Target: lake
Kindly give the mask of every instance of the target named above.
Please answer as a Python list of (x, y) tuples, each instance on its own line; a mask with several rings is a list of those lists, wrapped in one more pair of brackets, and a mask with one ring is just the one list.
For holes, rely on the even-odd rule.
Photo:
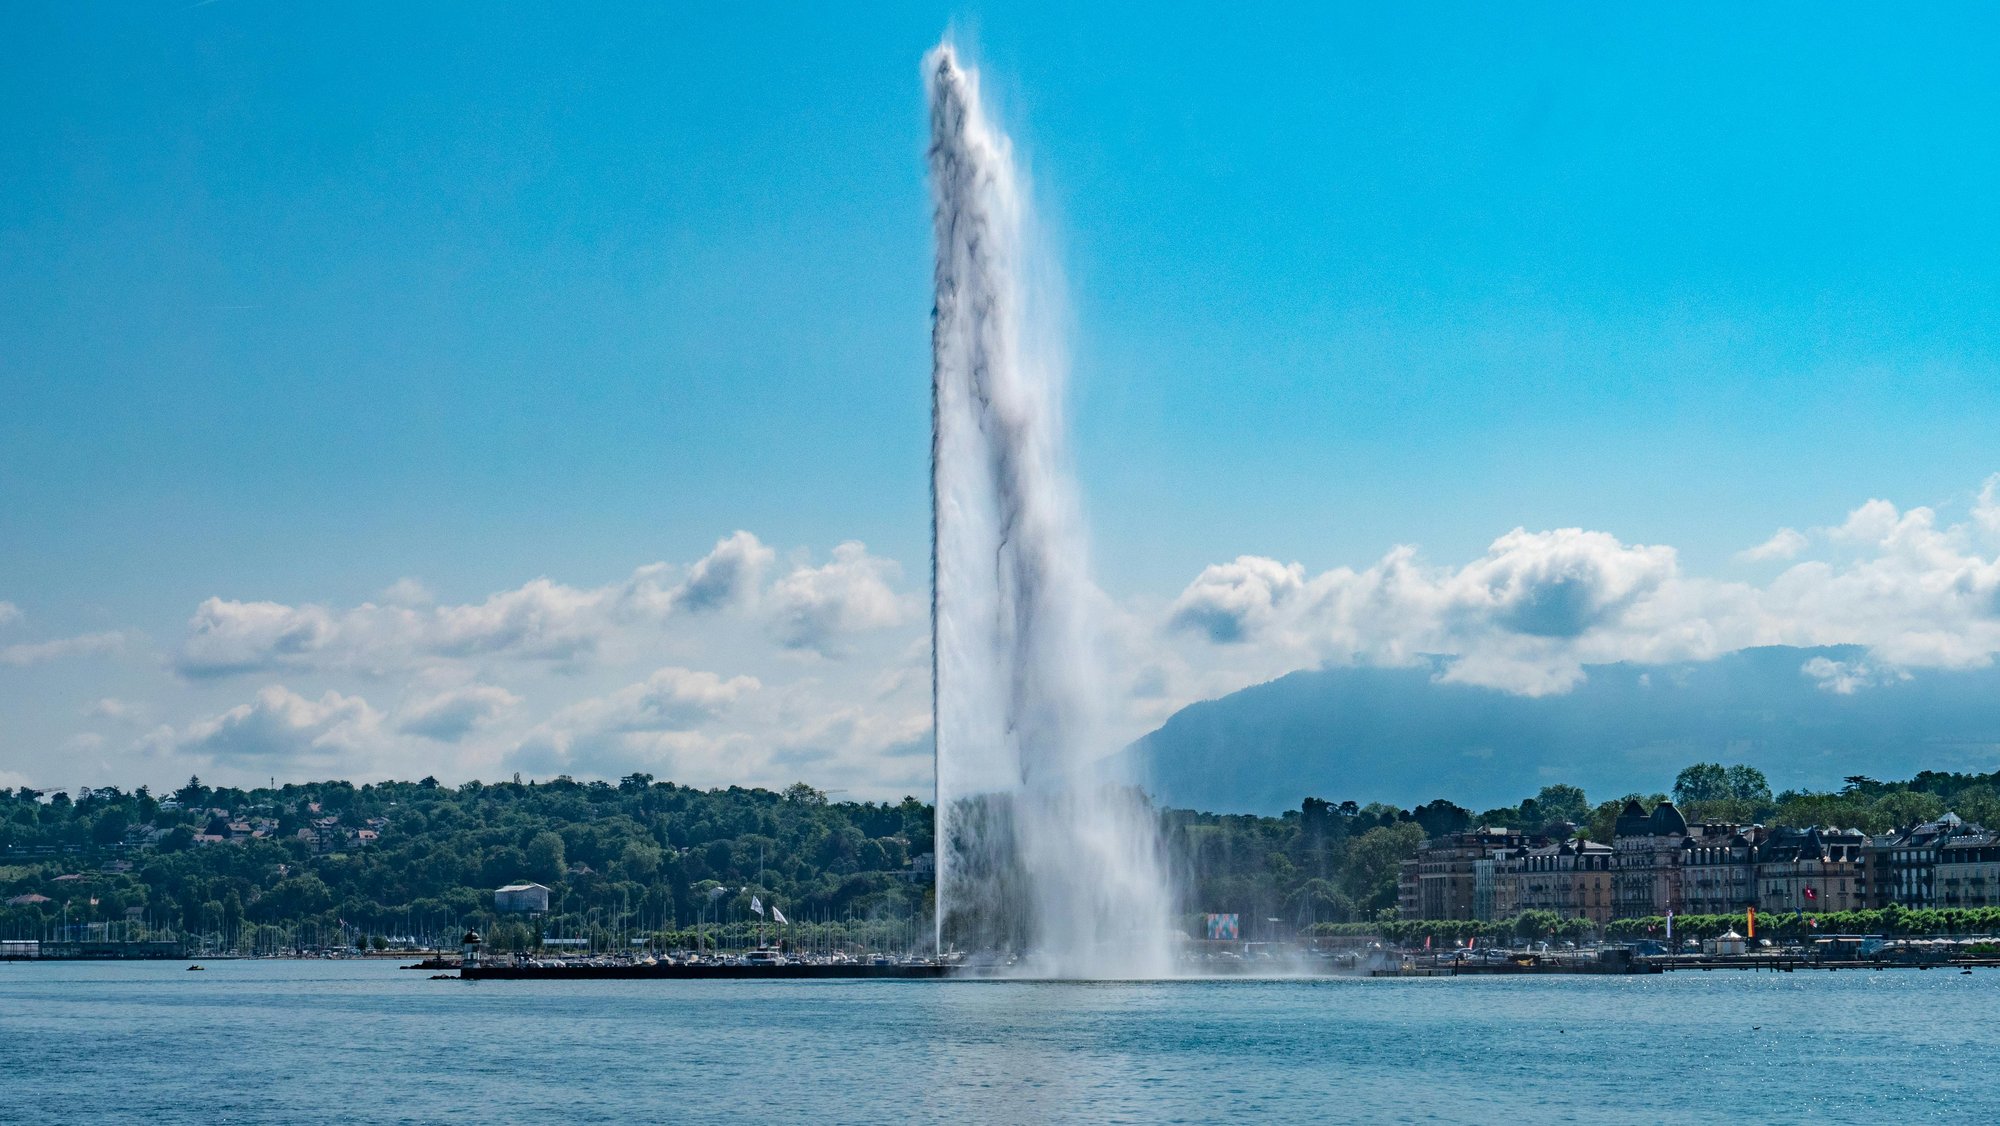
[(2000, 1082), (1987, 1069), (2000, 1050), (2000, 972), (1680, 973), (1656, 976), (1066, 984), (986, 981), (794, 982), (440, 982), (388, 962), (218, 961), (193, 974), (181, 963), (0, 963), (0, 1121), (43, 1122), (118, 1119), (197, 1123), (418, 1122), (486, 1120), (723, 1122), (801, 1117), (836, 1122), (1222, 1121), (1656, 1122), (1664, 1119), (1833, 1122), (2000, 1121)]

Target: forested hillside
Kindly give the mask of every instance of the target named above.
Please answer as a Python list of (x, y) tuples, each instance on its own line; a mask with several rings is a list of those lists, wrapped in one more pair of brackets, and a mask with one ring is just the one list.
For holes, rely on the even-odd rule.
[[(792, 938), (910, 944), (928, 931), (933, 818), (928, 802), (833, 802), (814, 788), (696, 790), (635, 773), (615, 784), (569, 780), (443, 786), (432, 780), (357, 785), (335, 781), (250, 790), (208, 787), (195, 780), (169, 795), (105, 788), (70, 793), (0, 792), (0, 937), (197, 935), (208, 947), (277, 950), (398, 938), (451, 939), (462, 927), (480, 927), (503, 949), (560, 936), (609, 947), (640, 939), (681, 946), (722, 929), (740, 940), (758, 924), (751, 901), (783, 913)], [(1160, 816), (1185, 922), (1205, 911), (1239, 912), (1254, 933), (1279, 933), (1320, 923), (1382, 923), (1394, 910), (1397, 867), (1426, 837), (1482, 824), (1610, 837), (1612, 819), (1629, 795), (1594, 803), (1577, 787), (1555, 783), (1514, 805), (1475, 812), (1441, 798), (1410, 809), (1311, 798), (1277, 818), (1164, 809)], [(1925, 773), (1905, 783), (1854, 777), (1839, 792), (1774, 794), (1755, 768), (1708, 763), (1680, 770), (1672, 794), (1692, 819), (1856, 827), (1875, 833), (1954, 811), (1971, 821), (2000, 825), (2000, 775)], [(532, 918), (494, 913), (493, 889), (525, 879), (551, 888), (551, 911)]]

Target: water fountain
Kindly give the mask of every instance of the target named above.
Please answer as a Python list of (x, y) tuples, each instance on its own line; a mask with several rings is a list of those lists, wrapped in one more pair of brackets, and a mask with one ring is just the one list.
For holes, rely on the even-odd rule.
[(982, 107), (978, 78), (947, 40), (925, 56), (936, 252), (933, 334), (933, 664), (938, 833), (936, 888), (938, 945), (982, 955), (1014, 954), (1021, 971), (1043, 977), (1160, 977), (1172, 969), (1169, 899), (1155, 816), (1140, 792), (1105, 773), (1104, 688), (1081, 520), (1063, 449), (1061, 320), (1047, 254), (1037, 254), (1030, 202), (1008, 140)]

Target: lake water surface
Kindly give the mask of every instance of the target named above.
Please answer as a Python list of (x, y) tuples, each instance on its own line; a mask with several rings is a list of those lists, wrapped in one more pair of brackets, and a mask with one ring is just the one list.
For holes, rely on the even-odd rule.
[(835, 1122), (1219, 1121), (1657, 1122), (1667, 1120), (1782, 1122), (2000, 1121), (2000, 972), (1676, 973), (1659, 976), (1199, 982), (1097, 985), (1002, 982), (441, 982), (385, 962), (217, 961), (193, 975), (180, 963), (0, 963), (0, 1121), (252, 1123), (504, 1121), (757, 1121), (799, 1117)]

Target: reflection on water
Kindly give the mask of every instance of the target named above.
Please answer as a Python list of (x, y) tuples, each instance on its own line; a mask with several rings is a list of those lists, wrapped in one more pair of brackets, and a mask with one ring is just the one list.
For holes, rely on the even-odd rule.
[(0, 1073), (9, 1080), (4, 1121), (75, 1121), (82, 1117), (177, 1122), (418, 1122), (460, 1118), (725, 1121), (805, 1115), (832, 1122), (1201, 1121), (1248, 1115), (1274, 1120), (1641, 1122), (1671, 1116), (1855, 1122), (2000, 1119), (2000, 1086), (1987, 1081), (1983, 1064), (1999, 1047), (2000, 973), (1685, 974), (1645, 977), (1183, 982), (1132, 985), (1004, 982), (438, 982), (379, 963), (216, 962), (195, 976), (178, 964), (0, 964)]

